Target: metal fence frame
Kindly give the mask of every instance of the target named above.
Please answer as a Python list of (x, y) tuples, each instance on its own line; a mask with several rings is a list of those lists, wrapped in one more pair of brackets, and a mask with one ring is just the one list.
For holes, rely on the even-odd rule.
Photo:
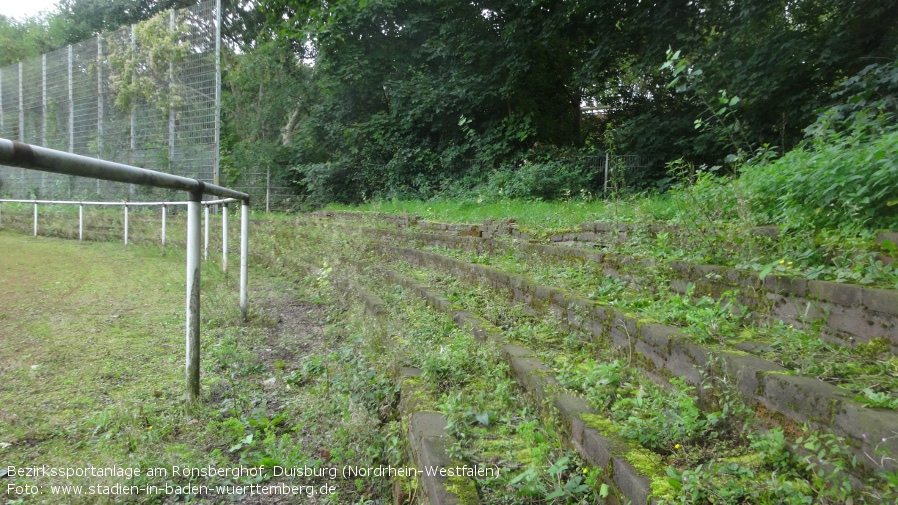
[[(204, 194), (219, 196), (224, 200), (206, 203), (206, 251), (208, 251), (208, 204), (241, 201), (240, 290), (240, 315), (245, 321), (247, 313), (247, 270), (248, 246), (249, 194), (193, 179), (73, 154), (0, 138), (0, 164), (45, 172), (90, 178), (188, 192), (187, 206), (186, 259), (186, 349), (185, 372), (188, 402), (195, 402), (199, 399), (200, 379), (200, 211)], [(38, 201), (28, 201), (34, 204), (36, 230)], [(110, 202), (93, 202), (108, 206)]]
[[(0, 69), (0, 137), (68, 152), (181, 175), (219, 185), (219, 164), (221, 84), (221, 0), (205, 0), (188, 7), (162, 12), (152, 18)], [(137, 195), (135, 187), (112, 185), (70, 177), (56, 177), (45, 173), (39, 176), (0, 166), (0, 181), (12, 198), (117, 200), (166, 199), (168, 194)], [(166, 53), (167, 63), (154, 54), (157, 50)]]

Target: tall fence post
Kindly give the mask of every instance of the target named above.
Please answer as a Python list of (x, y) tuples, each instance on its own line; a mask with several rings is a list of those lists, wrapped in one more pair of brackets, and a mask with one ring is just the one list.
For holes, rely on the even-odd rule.
[(607, 195), (609, 179), (609, 172), (610, 154), (606, 150), (605, 158), (604, 177), (604, 181), (603, 193), (606, 197)]
[(128, 246), (128, 235), (129, 215), (129, 208), (126, 203), (124, 206), (124, 245)]
[(2, 68), (0, 68), (0, 132), (4, 132), (5, 135), (5, 121), (4, 114), (5, 114), (3, 102), (3, 88), (2, 84), (3, 80), (3, 75)]
[(248, 302), (247, 297), (247, 275), (248, 253), (248, 236), (249, 214), (249, 200), (243, 200), (241, 206), (241, 224), (240, 267), (240, 310), (242, 319), (245, 321), (247, 317)]
[[(134, 165), (136, 160), (135, 156), (137, 148), (137, 104), (135, 100), (132, 100), (130, 106), (130, 139), (129, 164)], [(135, 66), (136, 56), (136, 24), (131, 24), (130, 47), (130, 64)], [(134, 184), (129, 184), (128, 189), (129, 199), (133, 199), (135, 195), (135, 188)], [(131, 71), (131, 85), (135, 87), (137, 73), (136, 71)]]
[[(19, 118), (19, 142), (26, 142), (25, 135), (25, 120), (24, 103), (23, 80), (23, 62), (18, 62), (18, 78)], [(23, 167), (23, 175), (25, 169)]]
[[(23, 80), (23, 63), (21, 60), (18, 64), (18, 112), (19, 122), (18, 126), (19, 132), (19, 142), (26, 142), (25, 135), (25, 118), (24, 103)], [(21, 183), (23, 187), (27, 187), (26, 176), (26, 168), (21, 168)]]
[[(41, 146), (47, 146), (47, 119), (48, 111), (47, 88), (47, 53), (41, 54), (42, 96), (41, 129)], [(46, 197), (47, 193), (47, 189), (46, 189), (48, 177), (47, 171), (41, 173), (40, 191), (41, 197)]]
[(209, 233), (209, 205), (204, 205), (204, 248), (203, 261), (208, 260)]
[(37, 237), (38, 233), (38, 205), (35, 201), (33, 208), (33, 233), (34, 237)]
[(200, 379), (200, 281), (201, 277), (200, 266), (200, 210), (202, 195), (202, 191), (191, 192), (187, 205), (186, 270), (186, 284), (187, 288), (186, 307), (186, 352), (185, 371), (187, 386), (187, 396), (188, 402), (193, 403), (199, 399)]
[(227, 272), (228, 262), (228, 204), (224, 203), (222, 207), (222, 268), (223, 272)]
[(221, 0), (216, 0), (215, 5), (215, 90), (214, 105), (215, 109), (214, 120), (214, 145), (213, 180), (216, 185), (220, 184), (220, 138), (221, 94), (221, 22), (222, 18), (221, 13), (222, 9), (221, 4)]
[[(174, 63), (170, 59), (168, 70), (169, 91), (168, 120), (168, 164), (169, 172), (171, 172), (173, 165), (173, 161), (175, 154), (175, 116), (174, 67)], [(175, 33), (175, 10), (173, 7), (169, 13), (169, 32), (172, 37)]]
[(161, 241), (163, 248), (166, 244), (166, 225), (167, 209), (167, 205), (163, 204), (162, 207), (162, 212)]
[(79, 241), (83, 241), (83, 211), (84, 207), (83, 204), (79, 204)]
[(270, 165), (266, 170), (266, 213), (270, 213)]
[(47, 54), (43, 53), (41, 56), (41, 95), (42, 99), (41, 134), (41, 146), (47, 146), (47, 126), (46, 121), (48, 108), (47, 91)]
[[(104, 122), (104, 104), (103, 81), (103, 62), (104, 58), (103, 51), (103, 33), (97, 35), (97, 86), (97, 159), (103, 159), (103, 139), (105, 135)], [(98, 178), (96, 181), (96, 194), (99, 196), (101, 192), (101, 182)]]
[(73, 79), (73, 50), (72, 45), (67, 45), (68, 65), (68, 106), (69, 111), (68, 118), (68, 150), (70, 153), (74, 153), (74, 102)]

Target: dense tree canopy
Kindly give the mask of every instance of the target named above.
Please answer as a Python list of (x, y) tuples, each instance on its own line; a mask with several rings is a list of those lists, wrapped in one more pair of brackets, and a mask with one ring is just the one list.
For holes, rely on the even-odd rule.
[[(291, 175), (298, 189), (313, 201), (355, 201), (372, 196), (427, 196), (444, 189), (479, 184), (491, 169), (511, 170), (536, 160), (573, 158), (592, 152), (642, 153), (719, 164), (729, 155), (747, 156), (762, 145), (775, 146), (780, 153), (796, 146), (822, 110), (848, 98), (838, 86), (861, 72), (894, 64), (898, 42), (898, 1), (778, 0), (766, 2), (703, 0), (648, 2), (637, 0), (265, 0), (252, 3), (226, 0), (225, 30), (230, 54), (225, 77), (225, 156), (234, 171), (255, 159)], [(0, 42), (5, 62), (31, 55), (149, 15), (186, 0), (63, 0), (58, 14), (20, 24), (0, 17)]]

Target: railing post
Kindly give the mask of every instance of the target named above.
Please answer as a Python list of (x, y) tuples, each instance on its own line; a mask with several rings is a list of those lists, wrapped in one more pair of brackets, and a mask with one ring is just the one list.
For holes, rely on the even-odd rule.
[(83, 241), (83, 204), (79, 204), (79, 241)]
[(222, 207), (222, 268), (223, 272), (227, 272), (228, 248), (228, 204), (224, 203)]
[(167, 209), (167, 205), (163, 203), (162, 208), (162, 216), (161, 239), (163, 248), (166, 244), (166, 225)]
[(124, 206), (124, 245), (128, 246), (128, 234), (129, 214), (129, 208), (126, 203)]
[(240, 272), (240, 310), (242, 319), (245, 321), (247, 317), (248, 302), (247, 297), (247, 275), (248, 253), (248, 234), (249, 212), (249, 200), (243, 200), (241, 206), (241, 219)]
[(203, 261), (208, 260), (209, 233), (209, 205), (204, 205), (204, 248)]
[(200, 379), (200, 282), (201, 278), (200, 261), (200, 210), (202, 195), (202, 191), (190, 193), (187, 208), (186, 267), (186, 285), (187, 289), (186, 306), (186, 352), (185, 371), (187, 387), (187, 402), (194, 403), (199, 399)]
[(38, 205), (35, 201), (34, 205), (33, 220), (33, 231), (34, 237), (37, 237), (38, 231)]

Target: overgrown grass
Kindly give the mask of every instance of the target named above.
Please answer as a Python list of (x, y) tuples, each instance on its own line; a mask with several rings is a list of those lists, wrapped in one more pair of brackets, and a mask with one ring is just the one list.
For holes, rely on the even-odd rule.
[(757, 344), (759, 354), (799, 374), (818, 378), (837, 385), (852, 393), (859, 401), (877, 407), (898, 408), (898, 360), (890, 354), (888, 344), (881, 339), (854, 347), (835, 344), (822, 340), (811, 323), (806, 330), (767, 320), (753, 320), (747, 308), (738, 301), (738, 292), (727, 292), (717, 299), (711, 296), (693, 292), (677, 293), (671, 287), (667, 272), (632, 265), (622, 269), (623, 280), (603, 274), (602, 264), (584, 263), (574, 260), (563, 262), (547, 262), (543, 259), (510, 250), (484, 254), (442, 247), (430, 247), (430, 251), (469, 262), (487, 265), (505, 272), (518, 274), (531, 279), (534, 284), (556, 286), (584, 298), (589, 298), (634, 314), (641, 318), (680, 327), (683, 333), (698, 343), (716, 349), (737, 349), (736, 345), (747, 341)]
[(401, 201), (397, 200), (377, 201), (358, 206), (329, 205), (327, 210), (356, 210), (397, 214), (413, 214), (432, 220), (446, 222), (481, 223), (486, 219), (513, 220), (522, 228), (555, 229), (562, 229), (578, 227), (580, 223), (599, 219), (606, 214), (607, 204), (600, 200), (573, 199), (569, 201), (532, 201), (505, 199), (479, 200), (475, 199), (462, 200), (436, 199), (428, 201)]
[[(844, 503), (849, 497), (856, 503), (880, 503), (896, 496), (894, 473), (871, 479), (868, 487), (856, 487), (846, 472), (854, 466), (845, 441), (805, 429), (797, 439), (788, 439), (780, 428), (767, 432), (753, 428), (755, 414), (743, 404), (733, 386), (715, 372), (713, 363), (702, 373), (701, 398), (697, 390), (676, 379), (671, 380), (672, 388), (661, 388), (640, 371), (624, 349), (615, 349), (552, 321), (523, 313), (520, 308), (482, 286), (472, 287), (446, 273), (412, 267), (404, 262), (396, 262), (396, 266), (409, 275), (440, 287), (460, 308), (480, 314), (503, 329), (507, 339), (534, 348), (556, 373), (561, 384), (570, 391), (586, 398), (602, 415), (589, 417), (586, 421), (604, 433), (615, 433), (633, 442), (635, 448), (626, 454), (642, 472), (654, 478), (652, 489), (663, 503), (691, 504), (718, 503), (750, 503), (757, 504)], [(816, 457), (804, 459), (800, 454), (810, 449)]]

